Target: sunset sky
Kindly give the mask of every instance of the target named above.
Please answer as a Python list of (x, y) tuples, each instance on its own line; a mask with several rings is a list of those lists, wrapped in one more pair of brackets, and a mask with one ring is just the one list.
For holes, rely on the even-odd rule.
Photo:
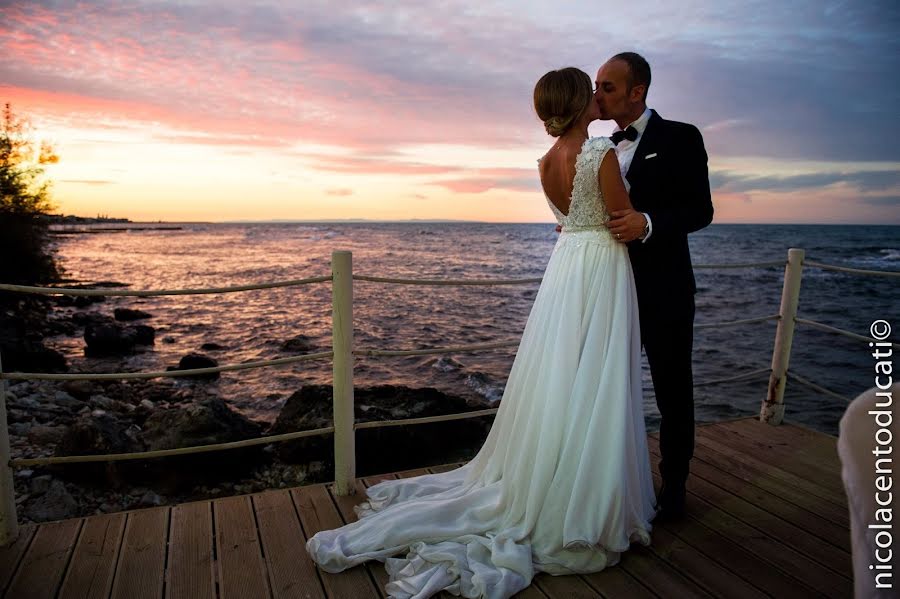
[[(499, 222), (553, 222), (540, 188), (535, 161), (553, 144), (531, 108), (533, 84), (547, 70), (572, 65), (594, 75), (601, 62), (619, 50), (639, 51), (654, 69), (647, 103), (665, 118), (695, 123), (705, 136), (717, 223), (900, 223), (900, 83), (900, 6), (895, 2), (620, 2), (314, 2), (11, 2), (0, 0), (0, 99), (33, 123), (36, 137), (53, 143), (61, 162), (48, 168), (59, 213), (163, 221), (211, 221), (289, 219), (457, 219)], [(613, 124), (599, 121), (590, 127), (593, 135), (609, 135)]]

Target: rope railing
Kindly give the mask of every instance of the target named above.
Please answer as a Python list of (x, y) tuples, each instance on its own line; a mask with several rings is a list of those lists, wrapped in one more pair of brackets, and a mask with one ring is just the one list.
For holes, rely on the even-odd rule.
[(382, 357), (428, 355), (446, 353), (458, 353), (476, 351), (499, 348), (517, 346), (521, 341), (509, 341), (479, 344), (475, 344), (458, 346), (412, 350), (390, 350), (360, 349), (351, 351), (353, 355), (362, 356), (378, 356)]
[[(159, 372), (54, 374), (48, 373), (4, 373), (0, 366), (0, 386), (7, 380), (75, 380), (142, 379), (200, 375), (281, 365), (316, 359), (332, 358), (334, 373), (334, 426), (223, 443), (132, 453), (49, 457), (6, 460), (9, 467), (1, 473), (0, 487), (12, 494), (11, 468), (85, 462), (102, 462), (157, 458), (241, 448), (333, 433), (335, 438), (335, 472), (336, 492), (340, 495), (350, 493), (355, 480), (354, 431), (369, 428), (412, 425), (494, 415), (499, 408), (420, 418), (357, 423), (353, 416), (352, 356), (386, 357), (479, 351), (519, 345), (517, 340), (412, 350), (354, 349), (352, 341), (352, 281), (411, 285), (460, 286), (521, 285), (541, 282), (543, 277), (514, 279), (450, 279), (383, 277), (353, 274), (350, 252), (333, 252), (331, 275), (290, 280), (210, 288), (145, 290), (109, 288), (81, 289), (0, 284), (0, 290), (48, 295), (149, 297), (153, 296), (227, 293), (302, 285), (332, 281), (334, 347), (329, 351), (284, 358), (205, 368)], [(824, 394), (849, 401), (844, 397), (787, 370), (793, 326), (799, 323), (860, 340), (871, 341), (868, 337), (795, 316), (804, 252), (791, 247), (787, 260), (693, 265), (697, 269), (718, 269), (786, 267), (781, 309), (778, 314), (714, 323), (694, 324), (696, 329), (732, 326), (776, 320), (778, 324), (772, 368), (761, 368), (731, 376), (695, 383), (697, 387), (750, 379), (769, 372), (769, 395), (763, 403), (760, 419), (777, 425), (783, 415), (784, 381), (786, 377)], [(13, 498), (4, 497), (6, 507), (0, 510), (0, 544), (8, 543), (17, 533)], [(866, 270), (809, 261), (808, 266), (852, 274), (897, 277), (900, 272)], [(2, 421), (6, 420), (4, 402), (0, 402)], [(2, 433), (8, 449), (8, 431)]]
[(849, 404), (852, 400), (851, 399), (812, 382), (800, 376), (789, 370), (787, 373), (788, 377), (797, 382), (819, 392), (844, 401)]
[[(857, 340), (876, 343), (883, 343), (885, 341), (865, 336), (809, 319), (799, 318), (795, 318), (795, 322), (802, 324), (821, 330), (836, 334), (839, 334)], [(891, 347), (900, 349), (900, 344), (894, 343), (890, 343)]]
[(697, 329), (716, 328), (720, 327), (731, 326), (776, 320), (780, 318), (780, 314), (775, 314), (773, 315), (746, 319), (742, 319), (731, 321), (727, 321), (712, 323), (694, 324), (693, 328)]
[(329, 281), (333, 278), (328, 275), (300, 279), (275, 282), (222, 287), (163, 290), (128, 290), (111, 288), (78, 289), (72, 288), (29, 286), (6, 284), (0, 284), (0, 290), (12, 291), (26, 293), (52, 295), (92, 296), (127, 296), (144, 297), (170, 295), (189, 295), (239, 292), (253, 290), (295, 286)]
[(439, 286), (446, 285), (450, 286), (511, 285), (535, 283), (540, 283), (543, 278), (507, 279), (420, 279), (398, 278), (380, 277), (354, 274), (352, 279), (362, 281), (384, 283), (412, 285), (434, 285)]
[(68, 456), (60, 456), (37, 458), (10, 459), (9, 465), (16, 468), (62, 464), (118, 461), (167, 457), (241, 448), (291, 440), (299, 438), (326, 434), (334, 432), (334, 427), (319, 428), (319, 429), (300, 431), (237, 441), (197, 446), (129, 453)]
[(178, 377), (202, 375), (220, 372), (235, 371), (289, 364), (304, 361), (333, 357), (333, 351), (329, 351), (283, 358), (213, 367), (152, 372), (89, 373), (67, 374), (45, 373), (0, 372), (0, 379), (19, 380), (35, 379), (40, 380), (113, 380), (146, 379), (166, 377)]
[(693, 269), (714, 269), (744, 268), (783, 266), (787, 263), (783, 260), (773, 260), (775, 261), (770, 261), (746, 263), (732, 263), (710, 264), (697, 264), (693, 265)]
[[(112, 454), (101, 454), (15, 459), (9, 461), (9, 465), (14, 468), (80, 463), (88, 463), (160, 458), (242, 448), (288, 441), (299, 438), (329, 434), (334, 432), (334, 426), (261, 437), (231, 442), (152, 451)], [(405, 426), (466, 419), (494, 415), (500, 407), (441, 415), (415, 418), (360, 422), (354, 422), (353, 430), (387, 427)], [(698, 387), (745, 379), (770, 371), (767, 367), (733, 376), (696, 383), (692, 386)]]
[(694, 387), (698, 387), (740, 380), (749, 379), (760, 374), (772, 372), (770, 367), (762, 368), (732, 376), (711, 380), (693, 384)]
[(840, 272), (858, 275), (874, 276), (900, 277), (900, 271), (895, 271), (873, 270), (839, 266), (826, 264), (813, 261), (804, 261), (804, 266), (816, 267), (825, 270)]

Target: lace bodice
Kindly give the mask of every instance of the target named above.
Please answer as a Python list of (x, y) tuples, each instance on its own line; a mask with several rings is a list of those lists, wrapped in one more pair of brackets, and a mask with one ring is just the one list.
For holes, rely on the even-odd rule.
[(607, 151), (615, 147), (608, 137), (593, 137), (585, 141), (576, 160), (572, 194), (570, 200), (568, 214), (564, 214), (550, 201), (545, 192), (545, 197), (559, 224), (565, 228), (586, 227), (592, 227), (605, 224), (609, 218), (599, 187), (598, 176), (600, 162)]

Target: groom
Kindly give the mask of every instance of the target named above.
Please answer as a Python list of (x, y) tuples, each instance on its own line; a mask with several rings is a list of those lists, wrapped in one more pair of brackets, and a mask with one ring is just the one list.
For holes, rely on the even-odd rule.
[(627, 52), (613, 56), (597, 72), (595, 99), (599, 105), (602, 120), (614, 120), (618, 126), (612, 135), (623, 176), (630, 184), (631, 209), (611, 212), (608, 229), (628, 246), (637, 290), (642, 344), (648, 360), (661, 421), (660, 430), (660, 468), (663, 484), (657, 499), (657, 522), (683, 517), (685, 498), (685, 485), (694, 448), (694, 410), (691, 360), (696, 287), (686, 235), (709, 225), (713, 217), (706, 153), (700, 131), (693, 125), (663, 119), (645, 105), (651, 74), (648, 62), (637, 53)]

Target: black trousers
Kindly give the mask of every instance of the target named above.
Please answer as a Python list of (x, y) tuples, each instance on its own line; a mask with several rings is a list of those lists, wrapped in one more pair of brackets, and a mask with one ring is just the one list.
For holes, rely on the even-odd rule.
[(692, 367), (693, 327), (695, 311), (694, 293), (681, 294), (670, 294), (666, 297), (639, 298), (639, 305), (642, 345), (649, 362), (657, 405), (661, 416), (660, 433), (660, 471), (663, 481), (673, 486), (684, 485), (689, 473), (689, 463), (693, 455), (695, 430)]

